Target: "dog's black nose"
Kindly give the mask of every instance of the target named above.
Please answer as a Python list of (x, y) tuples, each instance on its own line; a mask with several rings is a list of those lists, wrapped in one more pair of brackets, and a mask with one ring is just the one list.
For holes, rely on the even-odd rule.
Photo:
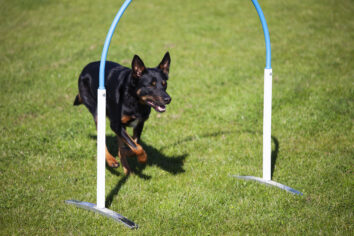
[(165, 97), (164, 100), (165, 103), (168, 104), (171, 102), (171, 97)]

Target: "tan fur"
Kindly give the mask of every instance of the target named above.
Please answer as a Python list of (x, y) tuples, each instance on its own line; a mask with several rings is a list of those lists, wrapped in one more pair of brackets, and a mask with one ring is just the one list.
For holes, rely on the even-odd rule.
[(119, 162), (110, 154), (106, 146), (105, 151), (105, 155), (107, 164), (111, 167), (115, 168), (119, 166)]

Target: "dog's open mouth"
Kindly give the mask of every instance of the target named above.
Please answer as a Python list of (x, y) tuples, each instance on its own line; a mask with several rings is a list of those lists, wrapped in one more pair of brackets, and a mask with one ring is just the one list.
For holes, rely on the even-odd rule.
[(151, 101), (147, 101), (146, 103), (150, 106), (154, 108), (156, 111), (161, 113), (166, 111), (166, 106), (164, 105), (158, 105), (155, 103)]

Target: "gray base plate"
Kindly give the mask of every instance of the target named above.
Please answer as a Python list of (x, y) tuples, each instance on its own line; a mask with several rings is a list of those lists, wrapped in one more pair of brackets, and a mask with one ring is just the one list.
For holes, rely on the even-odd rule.
[(293, 194), (302, 195), (303, 195), (302, 193), (292, 188), (279, 183), (275, 182), (271, 180), (266, 180), (258, 177), (250, 176), (241, 176), (233, 175), (233, 177), (234, 177), (247, 180), (252, 180), (268, 185), (277, 187)]
[(135, 223), (121, 215), (109, 209), (105, 208), (97, 208), (96, 204), (74, 200), (66, 200), (65, 203), (77, 206), (77, 207), (92, 211), (100, 214), (107, 217), (114, 219), (114, 220), (124, 224), (126, 226), (132, 229), (136, 229), (139, 227)]

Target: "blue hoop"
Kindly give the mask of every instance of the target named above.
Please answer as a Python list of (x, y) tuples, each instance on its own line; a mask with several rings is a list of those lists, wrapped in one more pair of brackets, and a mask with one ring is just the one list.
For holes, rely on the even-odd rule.
[(125, 11), (127, 7), (128, 7), (132, 0), (126, 0), (122, 6), (121, 7), (114, 19), (110, 27), (108, 34), (107, 34), (103, 49), (100, 62), (99, 79), (99, 88), (97, 89), (105, 89), (105, 82), (104, 84), (105, 78), (105, 72), (104, 74), (105, 68), (106, 59), (108, 51), (108, 50), (110, 43), (112, 37), (115, 29), (121, 17)]
[(271, 49), (269, 33), (268, 27), (263, 13), (261, 8), (257, 0), (252, 0), (252, 2), (257, 11), (258, 14), (262, 25), (265, 39), (266, 51), (266, 69), (271, 69)]

